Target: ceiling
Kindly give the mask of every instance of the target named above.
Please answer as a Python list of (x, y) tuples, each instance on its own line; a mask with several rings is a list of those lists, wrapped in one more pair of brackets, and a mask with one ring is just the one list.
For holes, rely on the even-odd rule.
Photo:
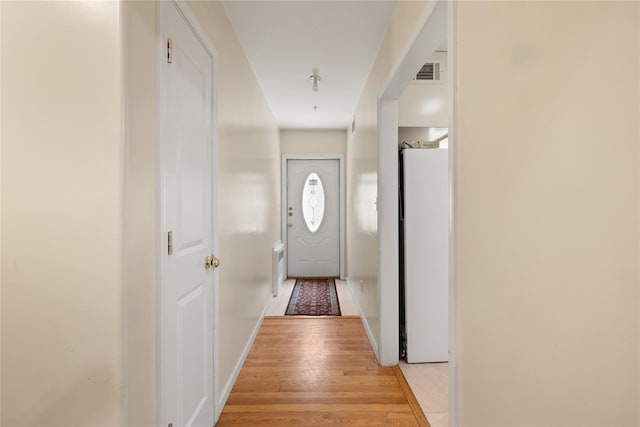
[[(225, 0), (223, 4), (279, 126), (283, 129), (346, 129), (350, 123), (356, 104), (390, 22), (396, 1), (331, 1), (327, 0), (283, 1), (243, 1)], [(322, 80), (318, 83), (319, 90), (314, 92), (309, 77), (316, 68)]]

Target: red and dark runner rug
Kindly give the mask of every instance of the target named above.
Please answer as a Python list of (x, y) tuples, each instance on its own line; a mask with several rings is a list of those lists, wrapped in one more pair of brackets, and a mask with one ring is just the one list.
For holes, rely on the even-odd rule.
[(334, 279), (310, 279), (298, 278), (294, 287), (285, 315), (296, 315), (319, 316), (327, 315), (340, 317), (341, 313)]

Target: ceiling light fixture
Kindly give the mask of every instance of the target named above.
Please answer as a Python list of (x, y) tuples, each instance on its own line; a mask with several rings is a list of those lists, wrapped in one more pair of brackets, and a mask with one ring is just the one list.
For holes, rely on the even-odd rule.
[(318, 90), (318, 83), (321, 79), (321, 77), (318, 73), (318, 71), (319, 70), (315, 69), (313, 70), (313, 74), (309, 76), (309, 80), (311, 80), (313, 84), (312, 88), (314, 92), (317, 92)]

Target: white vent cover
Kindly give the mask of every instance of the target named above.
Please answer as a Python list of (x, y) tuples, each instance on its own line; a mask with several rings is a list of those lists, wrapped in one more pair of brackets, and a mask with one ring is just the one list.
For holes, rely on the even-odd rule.
[(436, 81), (440, 80), (440, 64), (436, 62), (432, 63), (425, 63), (418, 72), (414, 79), (418, 81)]

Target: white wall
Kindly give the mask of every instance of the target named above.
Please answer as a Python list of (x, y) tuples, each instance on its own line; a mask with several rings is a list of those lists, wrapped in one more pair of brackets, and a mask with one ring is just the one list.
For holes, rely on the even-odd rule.
[(456, 198), (459, 378), (459, 425), (597, 425), (624, 426), (639, 425), (639, 222), (640, 12), (638, 2), (458, 2), (455, 32), (457, 51), (456, 177)]
[(418, 127), (398, 127), (398, 140), (400, 143), (405, 142), (419, 142), (424, 143), (430, 141), (434, 141), (439, 138), (443, 137), (447, 135), (447, 128)]
[(118, 2), (2, 2), (2, 236), (2, 425), (81, 425), (104, 426), (123, 425), (124, 413), (121, 402), (123, 394), (122, 354), (123, 346), (121, 260), (123, 155), (121, 117), (122, 110)]
[(398, 101), (399, 103), (399, 126), (421, 126), (444, 127), (448, 127), (448, 86), (444, 83), (435, 83), (413, 82), (407, 88)]
[(280, 130), (280, 150), (282, 155), (287, 154), (346, 154), (347, 131), (343, 130)]
[(448, 127), (449, 103), (449, 87), (447, 79), (448, 69), (446, 52), (435, 52), (430, 57), (425, 59), (425, 62), (439, 62), (441, 78), (439, 81), (415, 81), (410, 83), (404, 91), (398, 100), (398, 125), (404, 127)]

